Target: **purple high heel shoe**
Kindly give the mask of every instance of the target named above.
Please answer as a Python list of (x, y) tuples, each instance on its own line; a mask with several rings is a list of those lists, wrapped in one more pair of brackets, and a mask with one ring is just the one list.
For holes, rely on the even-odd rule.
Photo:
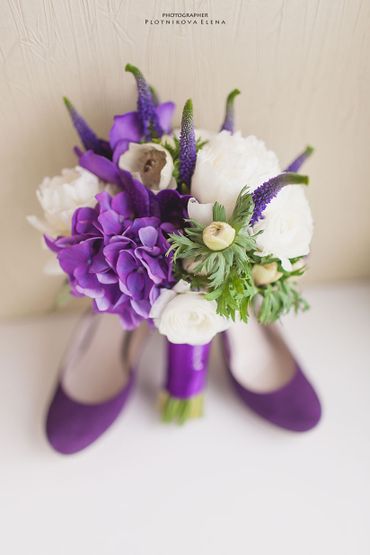
[(63, 454), (72, 454), (82, 450), (98, 439), (115, 421), (126, 404), (132, 391), (139, 351), (146, 336), (146, 325), (132, 332), (124, 333), (118, 318), (113, 315), (99, 315), (89, 311), (82, 318), (72, 336), (72, 341), (63, 360), (58, 383), (47, 413), (46, 424), (47, 438), (54, 449)]
[(319, 398), (277, 330), (275, 326), (263, 327), (251, 318), (248, 324), (236, 323), (222, 335), (225, 359), (232, 383), (239, 396), (246, 405), (260, 416), (279, 427), (298, 432), (303, 432), (311, 429), (317, 425), (321, 416), (321, 407)]

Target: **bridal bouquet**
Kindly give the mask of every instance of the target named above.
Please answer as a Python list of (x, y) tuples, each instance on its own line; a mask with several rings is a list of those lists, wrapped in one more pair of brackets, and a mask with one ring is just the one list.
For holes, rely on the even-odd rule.
[(312, 151), (310, 146), (283, 171), (275, 154), (253, 135), (245, 137), (234, 131), (234, 100), (240, 91), (233, 90), (227, 98), (225, 116), (219, 132), (202, 131), (194, 127), (192, 100), (187, 101), (182, 112), (181, 129), (173, 131), (172, 122), (175, 106), (173, 102), (160, 102), (156, 93), (136, 67), (128, 64), (125, 69), (135, 77), (138, 93), (137, 110), (114, 117), (108, 142), (95, 134), (68, 99), (64, 100), (83, 147), (74, 148), (78, 160), (76, 168), (63, 170), (60, 176), (44, 179), (36, 193), (44, 213), (43, 221), (32, 215), (28, 220), (43, 233), (46, 245), (52, 252), (58, 268), (65, 274), (71, 295), (90, 297), (94, 311), (116, 314), (125, 329), (132, 329), (147, 319), (168, 339), (169, 367), (162, 403), (163, 417), (168, 420), (197, 416), (201, 411), (209, 344), (216, 334), (225, 330), (237, 319), (247, 322), (252, 310), (261, 324), (270, 324), (292, 309), (296, 311), (308, 307), (299, 291), (296, 278), (304, 273), (313, 227), (310, 209), (302, 186), (308, 185), (308, 177), (296, 173)]

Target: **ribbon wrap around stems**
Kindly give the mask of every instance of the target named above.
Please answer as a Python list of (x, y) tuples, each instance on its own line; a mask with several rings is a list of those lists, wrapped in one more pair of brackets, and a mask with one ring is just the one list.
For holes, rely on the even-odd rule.
[(210, 348), (211, 343), (203, 345), (175, 344), (167, 341), (167, 374), (165, 388), (166, 392), (172, 397), (185, 400), (201, 394), (205, 388), (207, 373)]

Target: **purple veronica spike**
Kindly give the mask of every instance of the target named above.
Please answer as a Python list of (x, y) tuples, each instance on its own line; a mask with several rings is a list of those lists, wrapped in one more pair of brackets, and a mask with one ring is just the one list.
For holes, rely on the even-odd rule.
[(151, 88), (150, 88), (140, 70), (136, 67), (130, 64), (126, 64), (125, 70), (133, 74), (136, 80), (138, 91), (138, 112), (143, 128), (145, 141), (151, 141), (153, 137), (162, 137), (163, 131), (160, 125), (156, 111), (156, 107)]
[(266, 207), (271, 201), (285, 185), (298, 184), (307, 185), (309, 181), (307, 176), (296, 174), (298, 173), (283, 173), (270, 179), (257, 188), (252, 194), (254, 205), (254, 210), (250, 221), (250, 225), (253, 226), (257, 221), (263, 217), (262, 215)]
[(238, 89), (234, 89), (228, 96), (226, 101), (226, 105), (225, 118), (220, 130), (221, 131), (225, 130), (234, 133), (234, 100), (236, 96), (240, 94), (240, 92)]
[(179, 155), (180, 165), (179, 169), (180, 175), (180, 185), (185, 184), (189, 192), (190, 188), (190, 185), (196, 162), (196, 143), (193, 119), (193, 108), (192, 101), (190, 98), (185, 104), (182, 115), (180, 139), (180, 150)]
[(159, 98), (158, 94), (156, 90), (153, 86), (149, 85), (149, 87), (152, 97), (153, 102), (155, 106), (158, 106), (159, 104)]
[(311, 146), (307, 146), (305, 150), (296, 158), (292, 161), (290, 165), (284, 170), (287, 172), (298, 172), (300, 168), (303, 164), (311, 155), (314, 151), (314, 148)]
[(80, 138), (83, 145), (86, 150), (91, 150), (97, 154), (111, 159), (112, 152), (108, 142), (102, 139), (98, 138), (94, 132), (80, 115), (67, 97), (63, 97), (64, 103), (70, 115), (73, 124)]

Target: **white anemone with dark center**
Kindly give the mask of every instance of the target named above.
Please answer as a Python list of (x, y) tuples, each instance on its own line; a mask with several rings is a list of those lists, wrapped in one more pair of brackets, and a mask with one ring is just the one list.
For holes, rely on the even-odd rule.
[(129, 171), (133, 176), (154, 192), (169, 188), (176, 188), (176, 183), (172, 175), (174, 169), (173, 160), (167, 149), (156, 143), (146, 143), (144, 144), (130, 143), (129, 149), (121, 155), (118, 166), (122, 169)]

